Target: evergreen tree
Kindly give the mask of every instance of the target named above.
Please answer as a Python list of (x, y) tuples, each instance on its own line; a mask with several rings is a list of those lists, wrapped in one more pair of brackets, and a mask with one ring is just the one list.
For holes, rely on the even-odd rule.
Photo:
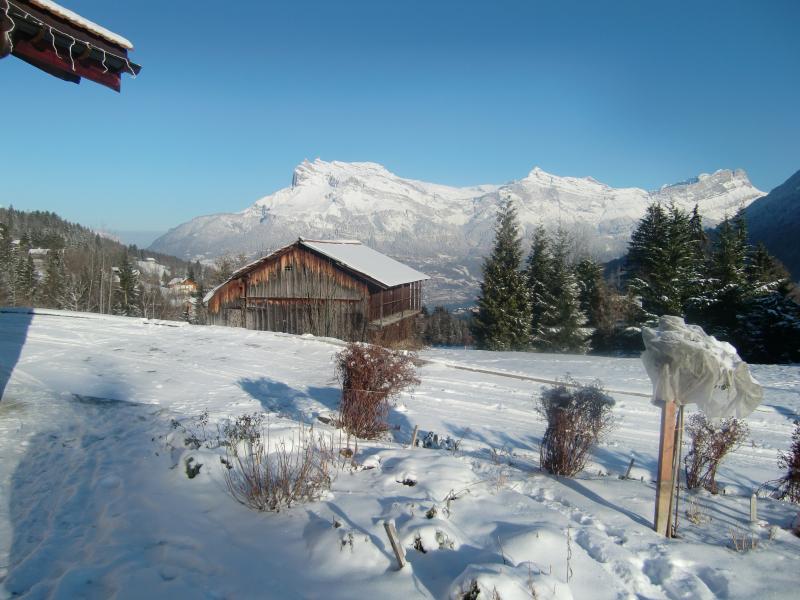
[(0, 306), (13, 304), (14, 292), (14, 265), (11, 235), (9, 227), (5, 223), (0, 223)]
[(139, 316), (141, 312), (139, 305), (139, 295), (138, 276), (129, 259), (127, 253), (123, 253), (117, 273), (119, 281), (115, 291), (114, 312), (119, 315), (132, 316)]
[(698, 247), (699, 242), (697, 228), (702, 226), (677, 207), (664, 208), (655, 202), (648, 207), (645, 215), (632, 235), (627, 260), (627, 267), (630, 278), (629, 287), (641, 297), (642, 306), (650, 321), (663, 314), (682, 315), (685, 306), (695, 290), (694, 286), (701, 269)]
[(579, 287), (573, 269), (569, 262), (569, 249), (570, 241), (566, 232), (560, 230), (553, 243), (550, 279), (548, 283), (548, 294), (553, 300), (554, 310), (552, 316), (543, 322), (544, 338), (543, 343), (544, 349), (556, 352), (583, 353), (587, 351), (588, 331), (584, 328), (587, 318), (580, 308)]
[(17, 250), (14, 287), (14, 304), (18, 306), (32, 306), (36, 303), (38, 282), (36, 271), (33, 260), (27, 249), (21, 248)]
[(523, 350), (529, 346), (530, 304), (524, 275), (519, 271), (522, 258), (522, 248), (516, 211), (510, 198), (500, 206), (495, 229), (495, 244), (490, 256), (485, 259), (483, 267), (483, 278), (478, 304), (478, 312), (473, 325), (473, 331), (478, 348), (494, 350)]
[(599, 327), (604, 319), (605, 304), (604, 300), (607, 293), (606, 285), (603, 276), (603, 269), (600, 264), (589, 258), (584, 258), (575, 265), (574, 270), (579, 292), (578, 296), (580, 308), (587, 318), (587, 326), (595, 328)]
[(765, 293), (769, 291), (778, 291), (786, 295), (791, 289), (791, 278), (789, 273), (779, 261), (770, 255), (763, 242), (759, 242), (757, 246), (749, 250), (749, 258), (746, 270), (746, 277), (750, 288), (756, 293)]
[(66, 286), (63, 257), (62, 251), (51, 249), (47, 255), (46, 268), (41, 292), (42, 300), (47, 307), (52, 308), (62, 308), (64, 303), (65, 290)]
[(531, 345), (537, 349), (543, 349), (547, 347), (547, 337), (544, 324), (554, 321), (556, 310), (549, 283), (552, 279), (553, 261), (550, 246), (550, 240), (541, 224), (534, 232), (530, 253), (526, 262), (525, 276), (531, 305)]

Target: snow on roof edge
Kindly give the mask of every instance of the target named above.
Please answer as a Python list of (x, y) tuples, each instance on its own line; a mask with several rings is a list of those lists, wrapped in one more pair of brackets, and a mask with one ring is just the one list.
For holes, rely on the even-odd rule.
[[(418, 281), (430, 280), (429, 276), (365, 245), (358, 241), (314, 240), (305, 240), (301, 238), (298, 242), (340, 263), (347, 268), (368, 278), (388, 288)], [(338, 251), (334, 249), (337, 245), (341, 247)]]
[(97, 35), (112, 43), (120, 46), (128, 50), (133, 50), (134, 46), (129, 40), (105, 28), (50, 0), (29, 0), (33, 5), (50, 13), (66, 20), (73, 24)]

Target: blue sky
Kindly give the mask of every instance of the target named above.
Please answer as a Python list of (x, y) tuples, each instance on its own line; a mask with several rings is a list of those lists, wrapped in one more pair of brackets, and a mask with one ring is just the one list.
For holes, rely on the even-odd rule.
[(378, 161), (402, 176), (456, 185), (499, 183), (524, 176), (534, 165), (559, 175), (592, 176), (611, 185), (651, 188), (721, 168), (744, 168), (758, 187), (768, 191), (800, 168), (800, 35), (800, 2), (594, 0), (582, 2), (382, 0), (330, 2), (253, 2), (61, 0), (65, 6), (131, 39), (136, 47), (131, 57), (144, 66), (139, 79), (124, 78), (121, 96), (88, 81), (76, 86), (48, 76), (12, 57), (1, 61), (0, 204), (55, 211), (71, 220), (120, 232), (162, 231), (200, 214), (237, 210), (290, 183), (293, 167), (305, 158)]

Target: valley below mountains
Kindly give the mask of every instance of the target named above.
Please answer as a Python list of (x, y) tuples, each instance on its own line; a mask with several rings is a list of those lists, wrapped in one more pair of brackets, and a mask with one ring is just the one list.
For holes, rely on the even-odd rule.
[(318, 159), (301, 163), (294, 171), (291, 185), (260, 199), (241, 212), (200, 216), (176, 227), (157, 239), (149, 249), (191, 260), (211, 260), (225, 254), (263, 255), (301, 237), (316, 239), (354, 238), (432, 276), (426, 290), (426, 303), (453, 306), (471, 304), (478, 290), (482, 260), (492, 246), (496, 211), (500, 202), (510, 196), (515, 202), (525, 237), (541, 224), (550, 231), (560, 227), (574, 233), (578, 252), (604, 261), (623, 255), (631, 232), (651, 201), (672, 203), (690, 212), (697, 203), (707, 228), (765, 195), (751, 184), (744, 170), (721, 170), (652, 191), (636, 188), (613, 188), (590, 177), (583, 178), (555, 176), (535, 167), (526, 177), (505, 184), (454, 187), (399, 177), (377, 163), (326, 162)]

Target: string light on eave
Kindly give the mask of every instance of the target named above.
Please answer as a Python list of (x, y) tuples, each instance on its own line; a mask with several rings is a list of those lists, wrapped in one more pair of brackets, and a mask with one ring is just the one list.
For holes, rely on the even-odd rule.
[(3, 34), (7, 37), (11, 53), (14, 47), (12, 33), (16, 27), (16, 23), (10, 16), (10, 3), (7, 2), (4, 9), (5, 17), (10, 23), (11, 25), (10, 29)]
[[(44, 22), (29, 13), (19, 6), (10, 1), (8, 1), (4, 10), (6, 17), (11, 21), (12, 25), (11, 29), (5, 33), (9, 40), (12, 51), (13, 49), (13, 41), (10, 33), (15, 29), (16, 25), (9, 13), (11, 5), (23, 14), (23, 18), (27, 21), (29, 19), (43, 28), (47, 28), (50, 31), (52, 47), (57, 57), (61, 60), (66, 60), (58, 52), (55, 42), (55, 37), (54, 32), (58, 33), (65, 37), (70, 38), (72, 42), (69, 47), (69, 56), (72, 70), (75, 71), (75, 62), (72, 53), (72, 49), (78, 41), (74, 36)], [(125, 63), (126, 69), (135, 80), (137, 76), (135, 71), (132, 67), (127, 57), (121, 56), (105, 50), (87, 41), (82, 41), (90, 50), (95, 49), (103, 54), (102, 65), (104, 69), (103, 74), (108, 73), (109, 69), (106, 63), (107, 56), (111, 56)]]

